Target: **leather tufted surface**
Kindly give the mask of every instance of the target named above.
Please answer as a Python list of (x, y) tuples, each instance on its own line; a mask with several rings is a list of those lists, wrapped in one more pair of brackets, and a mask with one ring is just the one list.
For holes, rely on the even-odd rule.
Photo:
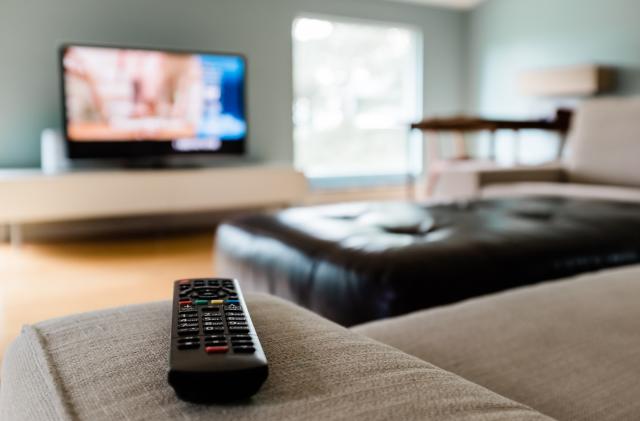
[(350, 325), (448, 303), (513, 287), (640, 261), (640, 204), (573, 199), (536, 197), (427, 206), (408, 203), (360, 203), (289, 209), (279, 212), (248, 215), (229, 221), (220, 227), (217, 235), (218, 267), (221, 275), (238, 277), (246, 289), (270, 292), (296, 302), (344, 325)]

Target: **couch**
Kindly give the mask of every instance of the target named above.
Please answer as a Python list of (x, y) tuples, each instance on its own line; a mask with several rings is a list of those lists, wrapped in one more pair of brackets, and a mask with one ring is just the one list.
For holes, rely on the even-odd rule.
[(640, 201), (640, 167), (638, 163), (640, 152), (640, 97), (624, 98), (603, 98), (586, 100), (579, 105), (572, 120), (571, 128), (560, 162), (540, 166), (474, 169), (469, 167), (454, 168), (441, 173), (438, 184), (435, 188), (434, 196), (441, 199), (450, 199), (536, 195), (572, 197), (626, 201)]
[(3, 362), (0, 385), (0, 420), (166, 420), (170, 419), (265, 420), (536, 420), (540, 419), (615, 420), (640, 418), (640, 305), (640, 267), (635, 266), (495, 294), (452, 305), (346, 329), (281, 299), (261, 294), (246, 294), (249, 308), (270, 364), (270, 376), (260, 391), (249, 401), (223, 405), (195, 405), (178, 400), (166, 381), (170, 307), (167, 302), (138, 305), (61, 318), (27, 326), (9, 348)]

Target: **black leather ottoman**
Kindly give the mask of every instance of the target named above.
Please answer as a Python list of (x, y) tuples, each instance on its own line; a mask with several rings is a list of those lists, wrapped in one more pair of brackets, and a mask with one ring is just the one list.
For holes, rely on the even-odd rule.
[(640, 261), (640, 204), (539, 197), (532, 198), (493, 200), (431, 206), (408, 203), (358, 203), (290, 209), (273, 213), (262, 213), (244, 216), (224, 223), (219, 227), (216, 243), (218, 272), (222, 275), (238, 277), (247, 290), (266, 291), (293, 301), (344, 325), (350, 325), (456, 301), (513, 287)]

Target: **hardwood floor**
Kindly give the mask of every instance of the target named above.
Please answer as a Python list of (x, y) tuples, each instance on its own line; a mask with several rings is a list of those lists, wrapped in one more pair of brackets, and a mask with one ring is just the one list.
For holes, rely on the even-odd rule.
[(161, 236), (127, 239), (37, 244), (26, 244), (18, 249), (0, 243), (0, 359), (9, 342), (19, 334), (22, 325), (60, 316), (103, 308), (166, 299), (170, 298), (172, 281), (184, 277), (209, 276), (213, 274), (213, 237), (211, 233), (200, 234)]

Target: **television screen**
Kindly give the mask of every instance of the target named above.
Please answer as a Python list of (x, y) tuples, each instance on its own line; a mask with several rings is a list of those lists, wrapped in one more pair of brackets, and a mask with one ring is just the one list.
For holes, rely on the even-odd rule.
[(61, 48), (64, 126), (70, 158), (134, 157), (189, 153), (243, 153), (247, 132), (245, 105), (245, 85), (246, 63), (241, 55), (164, 51), (130, 48), (70, 45)]

